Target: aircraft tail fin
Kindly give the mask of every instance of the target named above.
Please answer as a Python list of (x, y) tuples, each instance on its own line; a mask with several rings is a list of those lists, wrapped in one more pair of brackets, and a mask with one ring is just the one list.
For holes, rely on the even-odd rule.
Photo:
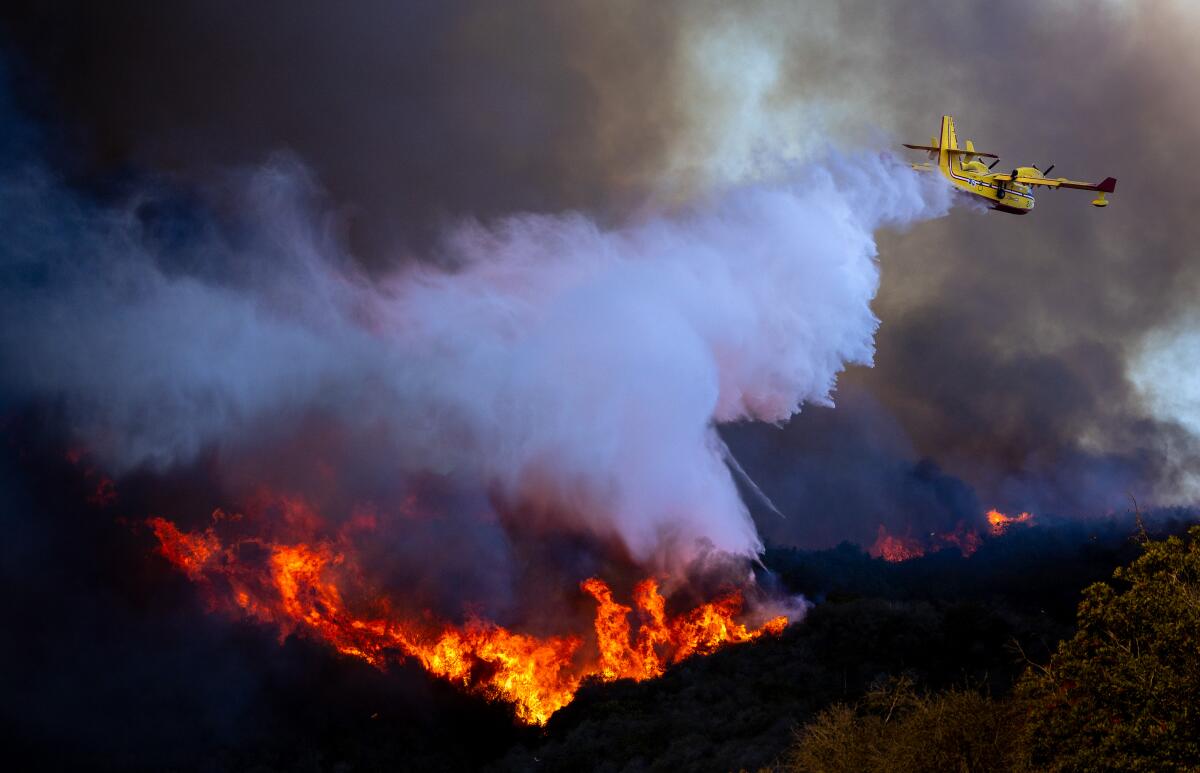
[(949, 171), (952, 156), (948, 151), (957, 149), (957, 141), (952, 117), (948, 115), (943, 115), (941, 123), (940, 136), (938, 144), (939, 151), (938, 156), (938, 166)]
[(928, 152), (931, 160), (937, 160), (938, 167), (947, 172), (952, 171), (951, 166), (956, 165), (960, 171), (964, 160), (970, 161), (980, 157), (999, 158), (996, 154), (976, 150), (972, 141), (968, 140), (965, 149), (959, 149), (952, 116), (944, 115), (941, 122), (940, 137), (932, 137), (928, 145), (902, 144), (906, 148)]

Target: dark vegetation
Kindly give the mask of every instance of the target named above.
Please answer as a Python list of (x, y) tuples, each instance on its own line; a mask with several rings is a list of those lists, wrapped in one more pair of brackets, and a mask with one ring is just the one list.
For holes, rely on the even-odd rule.
[[(406, 664), (383, 673), (298, 637), (279, 643), (273, 631), (207, 614), (189, 583), (152, 552), (153, 539), (121, 519), (121, 512), (182, 512), (201, 505), (208, 482), (202, 465), (167, 481), (156, 475), (120, 481), (118, 505), (96, 498), (97, 478), (46, 438), (43, 420), (9, 419), (0, 464), (4, 635), (0, 639), (4, 699), (0, 706), (1, 742), (17, 769), (335, 771), (410, 770), (752, 770), (776, 766), (800, 770), (1014, 770), (1033, 759), (1035, 769), (1139, 769), (1186, 769), (1197, 753), (1194, 696), (1200, 694), (1196, 547), (1190, 565), (1178, 567), (1184, 542), (1162, 543), (1118, 579), (1088, 590), (1080, 629), (1075, 618), (1083, 589), (1145, 553), (1133, 521), (1046, 523), (989, 540), (968, 560), (950, 551), (889, 565), (848, 544), (821, 551), (770, 548), (760, 581), (817, 601), (805, 620), (774, 638), (686, 661), (651, 683), (590, 684), (541, 731), (517, 725), (506, 708), (466, 695)], [(1167, 513), (1150, 523), (1153, 535), (1184, 532), (1188, 513)], [(1149, 705), (1142, 693), (1147, 682), (1163, 689)], [(1060, 764), (1059, 753), (1075, 754), (1080, 763)]]
[(1028, 771), (1200, 771), (1200, 719), (1196, 699), (1200, 692), (1200, 529), (1197, 525), (1184, 536), (1153, 542), (1143, 533), (1144, 552), (1129, 566), (1117, 569), (1111, 582), (1094, 583), (1085, 590), (1078, 616), (1078, 628), (1045, 663), (1030, 663), (1011, 695), (994, 695), (971, 689), (919, 692), (908, 677), (892, 677), (877, 684), (855, 703), (838, 703), (824, 710), (801, 730), (780, 769), (826, 773), (961, 771), (1024, 773)]
[(864, 773), (902, 771), (968, 771), (980, 773), (1020, 770), (1025, 763), (1022, 709), (1013, 701), (998, 702), (977, 690), (956, 688), (931, 694), (919, 694), (910, 678), (898, 677), (879, 683), (854, 705), (839, 703), (823, 711), (800, 732), (800, 736), (779, 767), (788, 770), (828, 773)]

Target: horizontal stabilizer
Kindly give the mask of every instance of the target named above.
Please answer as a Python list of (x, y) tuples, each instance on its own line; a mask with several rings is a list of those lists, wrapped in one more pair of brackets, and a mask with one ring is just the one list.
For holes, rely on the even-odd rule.
[(999, 156), (995, 154), (973, 150), (955, 149), (948, 149), (947, 152), (952, 155), (961, 155), (993, 158), (998, 160)]
[[(994, 158), (1000, 158), (995, 154), (973, 150), (957, 149), (947, 149), (946, 152), (951, 155), (970, 156)], [(937, 146), (927, 146), (907, 144), (903, 144), (903, 146), (910, 149), (937, 152), (942, 149)]]

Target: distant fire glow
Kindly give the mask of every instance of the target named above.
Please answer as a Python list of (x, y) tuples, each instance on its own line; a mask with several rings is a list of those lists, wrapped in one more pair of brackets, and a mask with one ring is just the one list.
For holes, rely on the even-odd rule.
[[(965, 558), (971, 556), (982, 544), (985, 535), (960, 521), (952, 531), (917, 536), (907, 533), (903, 535), (890, 533), (883, 524), (878, 527), (877, 538), (868, 550), (869, 555), (894, 563), (918, 558), (929, 552), (955, 547)], [(1008, 516), (996, 510), (991, 510), (986, 513), (988, 525), (986, 536), (999, 537), (1015, 526), (1028, 526), (1034, 524), (1034, 516), (1026, 511), (1014, 516)]]
[(1014, 516), (1008, 516), (996, 510), (990, 510), (986, 515), (992, 536), (998, 536), (1006, 532), (1014, 525), (1032, 525), (1034, 519), (1032, 514), (1026, 512), (1022, 512), (1018, 515)]
[[(585, 636), (577, 633), (540, 637), (519, 633), (473, 616), (460, 626), (428, 618), (407, 619), (395, 611), (394, 599), (373, 590), (355, 562), (352, 539), (346, 528), (325, 539), (307, 532), (321, 520), (303, 501), (283, 499), (284, 520), (299, 533), (290, 538), (221, 535), (244, 530), (241, 517), (215, 511), (212, 525), (200, 532), (185, 532), (163, 517), (148, 520), (164, 557), (204, 588), (211, 608), (278, 626), (282, 637), (294, 631), (315, 636), (341, 652), (382, 668), (393, 657), (412, 657), (430, 673), (488, 697), (511, 702), (519, 719), (531, 724), (544, 724), (553, 713), (570, 702), (585, 679), (611, 680), (628, 678), (640, 681), (661, 675), (667, 666), (697, 654), (707, 654), (724, 645), (745, 642), (782, 631), (789, 621), (780, 615), (755, 628), (738, 621), (744, 599), (737, 590), (676, 616), (670, 616), (655, 579), (642, 580), (633, 591), (634, 608), (619, 603), (606, 582), (594, 577), (581, 582), (581, 590), (595, 600), (594, 656)], [(370, 519), (361, 519), (355, 528), (371, 529)], [(629, 618), (636, 608), (636, 633)]]
[(880, 524), (876, 541), (869, 550), (870, 554), (890, 562), (900, 562), (920, 557), (925, 554), (925, 549), (920, 541), (912, 537), (889, 534), (884, 526)]

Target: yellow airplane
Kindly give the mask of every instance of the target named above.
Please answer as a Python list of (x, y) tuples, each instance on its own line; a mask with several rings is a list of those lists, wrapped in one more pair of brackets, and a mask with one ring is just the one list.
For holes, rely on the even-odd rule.
[[(1051, 165), (1043, 172), (1035, 166), (1017, 167), (1010, 173), (991, 173), (1000, 160), (995, 154), (976, 151), (972, 142), (968, 139), (965, 149), (959, 149), (952, 117), (945, 114), (942, 118), (940, 139), (931, 137), (931, 144), (927, 146), (904, 144), (906, 148), (928, 151), (930, 160), (936, 160), (938, 169), (957, 188), (986, 200), (993, 209), (1012, 214), (1026, 214), (1035, 207), (1032, 187), (1067, 188), (1095, 191), (1099, 194), (1090, 204), (1097, 207), (1108, 206), (1106, 195), (1115, 191), (1116, 179), (1108, 177), (1098, 184), (1046, 177), (1055, 165)], [(931, 163), (914, 164), (913, 168), (922, 171), (934, 171)], [(997, 159), (986, 167), (978, 158)]]

